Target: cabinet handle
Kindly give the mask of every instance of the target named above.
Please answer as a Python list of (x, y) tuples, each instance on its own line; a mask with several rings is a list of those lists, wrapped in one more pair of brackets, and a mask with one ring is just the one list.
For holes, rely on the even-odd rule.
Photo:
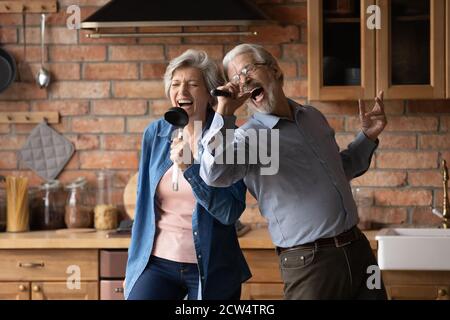
[(124, 291), (124, 289), (119, 287), (120, 288), (115, 288), (114, 291), (116, 293), (123, 293)]
[(437, 300), (450, 300), (450, 296), (448, 295), (448, 291), (445, 289), (439, 289), (438, 291), (438, 295)]
[(24, 285), (19, 285), (19, 291), (23, 292), (27, 290), (27, 287)]
[(42, 262), (37, 263), (31, 262), (24, 262), (26, 263), (19, 262), (19, 267), (24, 268), (33, 268), (44, 267), (44, 263)]
[(38, 285), (34, 285), (33, 287), (33, 291), (35, 292), (39, 292), (40, 291), (40, 287)]

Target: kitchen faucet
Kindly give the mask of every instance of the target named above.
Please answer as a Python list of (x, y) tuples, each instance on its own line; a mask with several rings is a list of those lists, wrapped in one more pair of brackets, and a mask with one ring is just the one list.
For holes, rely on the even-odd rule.
[(449, 229), (449, 215), (450, 211), (448, 194), (448, 182), (449, 178), (448, 169), (446, 164), (446, 160), (442, 160), (442, 166), (441, 170), (443, 181), (443, 206), (442, 213), (436, 209), (434, 207), (432, 210), (433, 214), (437, 215), (438, 216), (442, 219), (442, 222), (441, 227), (445, 229)]

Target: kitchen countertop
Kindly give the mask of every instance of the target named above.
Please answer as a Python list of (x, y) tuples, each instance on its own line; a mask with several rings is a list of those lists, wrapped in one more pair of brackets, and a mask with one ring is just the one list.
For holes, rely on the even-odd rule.
[[(85, 233), (73, 233), (57, 231), (30, 231), (32, 232), (14, 233), (8, 233), (4, 232), (0, 233), (0, 249), (127, 249), (130, 242), (130, 237), (126, 236), (107, 238), (108, 231), (100, 231)], [(266, 228), (257, 228), (251, 230), (247, 233), (238, 239), (242, 249), (273, 249), (274, 247)], [(377, 242), (374, 237), (379, 230), (364, 231), (364, 233), (369, 240), (373, 250), (377, 250)]]

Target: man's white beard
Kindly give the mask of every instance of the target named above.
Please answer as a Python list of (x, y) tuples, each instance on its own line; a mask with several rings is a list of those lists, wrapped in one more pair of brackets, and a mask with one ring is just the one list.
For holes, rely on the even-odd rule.
[(247, 102), (247, 107), (248, 107), (254, 112), (258, 112), (266, 114), (271, 114), (273, 111), (275, 107), (275, 102), (276, 104), (274, 93), (274, 85), (272, 82), (267, 89), (269, 89), (266, 91), (265, 89), (264, 93), (265, 97), (262, 103), (259, 107), (256, 107), (255, 103), (252, 101)]

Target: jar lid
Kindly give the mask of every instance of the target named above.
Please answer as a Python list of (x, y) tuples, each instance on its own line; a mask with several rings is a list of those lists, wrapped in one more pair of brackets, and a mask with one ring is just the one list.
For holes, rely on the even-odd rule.
[(85, 186), (87, 181), (86, 182), (86, 178), (82, 177), (78, 177), (78, 178), (66, 186), (67, 189), (71, 189), (80, 188)]
[(61, 184), (59, 180), (51, 180), (44, 183), (39, 187), (39, 189), (44, 190), (53, 189), (57, 189), (61, 187)]

